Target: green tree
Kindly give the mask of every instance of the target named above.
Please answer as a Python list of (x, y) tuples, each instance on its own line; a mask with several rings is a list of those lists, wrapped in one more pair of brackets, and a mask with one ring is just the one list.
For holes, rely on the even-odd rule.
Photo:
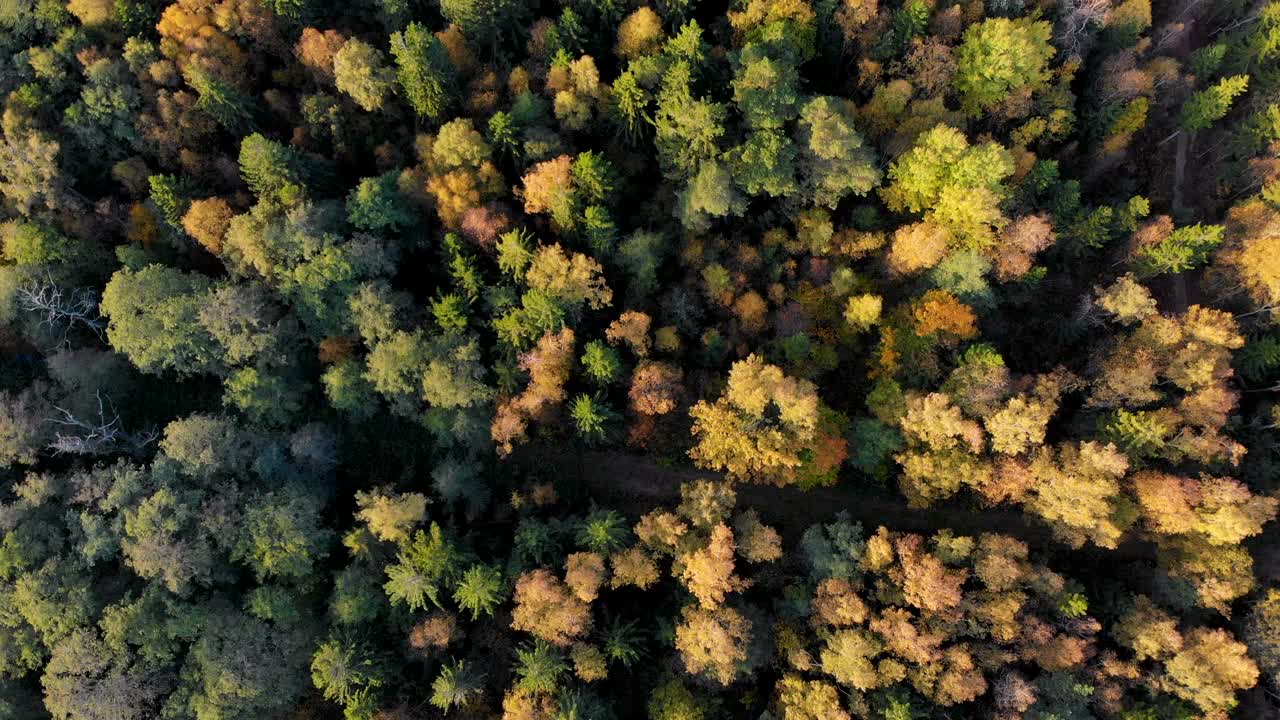
[(465, 704), (483, 691), (483, 676), (469, 670), (464, 660), (456, 660), (444, 665), (432, 684), (430, 703), (442, 711), (447, 711)]
[(469, 612), (474, 620), (482, 616), (492, 616), (496, 608), (507, 598), (507, 587), (501, 569), (496, 566), (477, 564), (468, 568), (461, 576), (453, 595), (460, 608)]
[(853, 107), (849, 102), (835, 97), (818, 96), (809, 100), (801, 107), (798, 131), (798, 141), (801, 151), (799, 166), (800, 175), (813, 204), (834, 208), (846, 194), (863, 195), (879, 184), (881, 176), (873, 150), (865, 145), (862, 137), (855, 128)]
[(179, 697), (184, 699), (185, 711), (199, 718), (225, 720), (283, 712), (294, 706), (305, 692), (305, 667), (308, 642), (305, 632), (274, 624), (268, 624), (250, 616), (232, 611), (220, 611), (212, 614), (188, 652), (183, 670)]
[(395, 564), (388, 566), (386, 570), (388, 580), (384, 587), (393, 605), (405, 604), (411, 611), (425, 608), (428, 601), (437, 607), (441, 607), (441, 594), (455, 586), (469, 557), (469, 552), (462, 546), (446, 536), (440, 526), (433, 522), (427, 532), (417, 531), (411, 540), (404, 544)]
[(355, 37), (346, 41), (333, 57), (333, 70), (337, 89), (348, 95), (364, 110), (371, 112), (381, 109), (389, 93), (393, 90), (396, 77), (395, 71), (388, 65), (382, 52)]
[(360, 643), (341, 637), (330, 637), (321, 644), (312, 657), (310, 667), (312, 684), (322, 692), (325, 698), (338, 702), (350, 709), (364, 707), (370, 698), (385, 682), (383, 665), (369, 649)]
[(544, 640), (535, 640), (517, 649), (517, 665), (516, 670), (518, 687), (530, 692), (548, 695), (553, 694), (559, 688), (562, 678), (569, 670), (569, 666), (559, 649)]
[(966, 113), (973, 117), (992, 110), (1014, 92), (1025, 89), (1034, 90), (1042, 88), (1050, 77), (1046, 65), (1056, 51), (1051, 43), (1052, 31), (1051, 23), (1027, 19), (990, 18), (968, 28), (956, 53), (956, 70), (954, 84)]
[(1206, 128), (1227, 115), (1236, 97), (1248, 90), (1249, 75), (1237, 75), (1224, 78), (1214, 85), (1195, 93), (1185, 101), (1179, 114), (1178, 124), (1184, 131), (1193, 132)]
[(390, 40), (390, 48), (397, 65), (397, 78), (408, 102), (415, 112), (423, 119), (435, 122), (442, 121), (453, 100), (454, 71), (438, 39), (422, 25), (412, 22), (403, 31), (392, 33)]
[(266, 138), (257, 132), (242, 139), (239, 155), (239, 162), (241, 174), (246, 183), (260, 199), (278, 202), (288, 205), (299, 201), (305, 191), (305, 165), (301, 157), (292, 149)]
[(799, 102), (799, 74), (793, 62), (787, 57), (773, 57), (766, 46), (750, 43), (740, 51), (735, 59), (735, 76), (732, 82), (734, 100), (746, 123), (754, 129), (776, 129), (782, 127), (796, 116)]
[(155, 374), (168, 369), (186, 374), (221, 370), (222, 353), (213, 337), (198, 322), (199, 314), (209, 292), (210, 282), (204, 276), (159, 265), (150, 265), (136, 272), (125, 268), (116, 272), (104, 289), (100, 310), (109, 318), (107, 333), (113, 347), (124, 354), (143, 372)]
[(889, 208), (896, 212), (924, 213), (926, 221), (945, 227), (962, 242), (970, 245), (985, 246), (994, 242), (993, 227), (1004, 223), (999, 206), (1005, 195), (1003, 180), (1014, 172), (1012, 155), (994, 141), (972, 147), (962, 132), (946, 125), (939, 125), (921, 135), (914, 146), (892, 163), (888, 175), (891, 183), (879, 191)]
[(260, 581), (271, 579), (283, 579), (306, 580), (314, 571), (316, 566), (327, 554), (327, 545), (333, 534), (322, 527), (320, 505), (315, 499), (299, 493), (279, 492), (258, 497), (247, 503), (244, 511), (242, 535), (232, 550), (232, 557), (248, 565)]
[(346, 206), (348, 221), (357, 228), (374, 231), (389, 230), (394, 231), (412, 225), (415, 220), (414, 214), (406, 202), (398, 186), (398, 175), (392, 172), (378, 176), (364, 179), (347, 195)]

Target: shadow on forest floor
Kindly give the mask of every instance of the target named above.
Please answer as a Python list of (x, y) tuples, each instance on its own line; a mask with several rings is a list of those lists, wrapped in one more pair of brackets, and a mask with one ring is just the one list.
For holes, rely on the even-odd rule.
[[(776, 526), (789, 546), (793, 546), (805, 529), (818, 522), (829, 522), (839, 511), (846, 511), (854, 521), (861, 522), (868, 533), (883, 525), (895, 531), (931, 532), (947, 528), (965, 536), (994, 531), (1015, 537), (1035, 548), (1066, 551), (1069, 547), (1055, 540), (1049, 527), (1029, 519), (1024, 513), (1009, 509), (967, 508), (956, 503), (925, 509), (910, 508), (901, 495), (845, 481), (834, 486), (809, 489), (750, 484), (736, 484), (739, 509), (754, 507), (766, 521)], [(534, 446), (522, 449), (513, 456), (513, 462), (540, 473), (553, 472), (561, 478), (575, 481), (590, 498), (605, 506), (637, 517), (659, 506), (678, 503), (680, 483), (701, 478), (722, 478), (722, 474), (684, 466), (671, 466), (651, 457), (628, 453)], [(1080, 551), (1088, 554), (1103, 553), (1115, 560), (1155, 560), (1155, 545), (1140, 541), (1128, 541), (1115, 550), (1102, 550), (1090, 546)]]

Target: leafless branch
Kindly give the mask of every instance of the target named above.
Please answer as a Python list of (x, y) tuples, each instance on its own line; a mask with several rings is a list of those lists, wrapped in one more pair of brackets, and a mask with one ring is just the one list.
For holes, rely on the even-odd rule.
[(75, 327), (82, 326), (94, 334), (100, 341), (104, 339), (105, 321), (98, 310), (98, 298), (92, 290), (80, 288), (64, 289), (50, 279), (18, 290), (18, 300), (23, 310), (43, 315), (40, 324), (62, 332), (61, 344), (69, 344), (69, 335)]
[(62, 418), (50, 418), (45, 420), (67, 429), (57, 431), (48, 448), (56, 454), (94, 455), (120, 451), (138, 455), (159, 437), (156, 431), (136, 432), (127, 432), (121, 429), (119, 416), (109, 398), (99, 391), (94, 393), (98, 403), (97, 420), (84, 420), (65, 408), (53, 406), (62, 414)]
[(1088, 51), (1098, 31), (1105, 23), (1111, 11), (1111, 0), (1059, 0), (1059, 24), (1057, 36), (1058, 42), (1065, 54), (1070, 57), (1083, 57)]

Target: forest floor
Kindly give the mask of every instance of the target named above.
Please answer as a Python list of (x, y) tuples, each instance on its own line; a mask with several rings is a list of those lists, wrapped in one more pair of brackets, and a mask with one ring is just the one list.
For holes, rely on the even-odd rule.
[[(946, 528), (969, 536), (992, 531), (1016, 537), (1035, 548), (1064, 549), (1045, 525), (1030, 521), (1026, 515), (1014, 510), (970, 507), (953, 502), (927, 509), (911, 508), (897, 492), (845, 481), (834, 486), (808, 489), (749, 484), (736, 484), (739, 509), (755, 508), (764, 520), (778, 528), (788, 546), (797, 541), (804, 530), (815, 523), (828, 522), (843, 510), (869, 533), (882, 525), (897, 531), (931, 532)], [(544, 474), (551, 470), (557, 477), (574, 480), (583, 491), (599, 504), (637, 517), (659, 506), (678, 504), (680, 483), (692, 480), (723, 477), (720, 473), (664, 463), (653, 457), (621, 452), (592, 451), (542, 446), (529, 448), (515, 457), (517, 462)], [(1116, 560), (1154, 560), (1154, 544), (1131, 540), (1113, 551), (1103, 551)]]

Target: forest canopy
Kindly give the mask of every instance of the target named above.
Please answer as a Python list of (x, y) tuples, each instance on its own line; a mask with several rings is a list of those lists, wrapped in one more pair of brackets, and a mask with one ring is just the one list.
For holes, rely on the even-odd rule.
[(511, 720), (1254, 720), (1280, 714), (1280, 109), (1280, 1), (1247, 0), (4, 0), (0, 15), (0, 720), (492, 719)]

